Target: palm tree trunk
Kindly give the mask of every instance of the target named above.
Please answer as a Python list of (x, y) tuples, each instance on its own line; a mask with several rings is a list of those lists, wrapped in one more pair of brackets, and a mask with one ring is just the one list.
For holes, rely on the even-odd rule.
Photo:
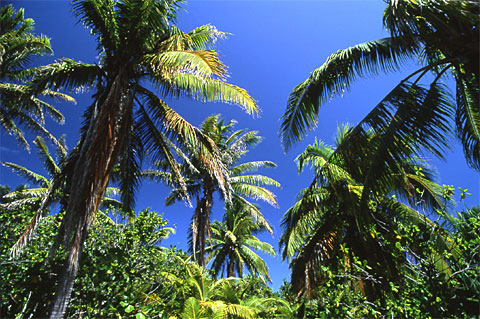
[(227, 277), (234, 277), (235, 275), (234, 267), (235, 263), (231, 255), (230, 257), (227, 268)]
[(199, 262), (200, 266), (205, 267), (205, 256), (206, 240), (210, 233), (210, 215), (213, 204), (213, 190), (209, 190), (205, 195), (205, 199), (203, 213), (201, 216), (203, 220), (202, 221), (202, 232), (199, 238), (200, 242), (199, 253)]
[(213, 204), (213, 194), (214, 190), (211, 181), (204, 181), (204, 196), (199, 202), (196, 208), (192, 228), (193, 228), (192, 237), (194, 259), (196, 260), (201, 267), (205, 268), (205, 257), (206, 239), (210, 232), (210, 215)]
[(73, 288), (73, 287), (78, 270), (79, 264), (78, 262), (81, 256), (83, 249), (83, 244), (89, 231), (85, 228), (81, 230), (80, 237), (74, 236), (81, 239), (79, 241), (80, 245), (77, 249), (70, 249), (66, 261), (59, 279), (58, 285), (56, 290), (54, 302), (51, 306), (50, 314), (50, 318), (63, 318), (66, 312)]
[(132, 98), (122, 78), (120, 73), (109, 87), (108, 93), (103, 100), (99, 99), (93, 110), (88, 130), (81, 145), (80, 154), (76, 162), (69, 192), (70, 196), (63, 222), (65, 226), (65, 232), (68, 254), (57, 288), (50, 311), (49, 318), (63, 318), (66, 312), (78, 269), (80, 258), (93, 216), (97, 211), (109, 181), (109, 176), (124, 141), (131, 118), (130, 114), (132, 102)]

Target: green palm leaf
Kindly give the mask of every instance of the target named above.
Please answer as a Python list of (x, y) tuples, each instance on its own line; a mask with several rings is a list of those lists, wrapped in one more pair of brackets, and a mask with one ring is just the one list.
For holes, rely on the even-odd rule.
[(119, 43), (118, 27), (114, 17), (115, 13), (115, 4), (113, 0), (92, 0), (88, 1), (73, 1), (73, 11), (75, 16), (96, 36), (99, 43), (98, 49), (104, 48), (108, 51), (118, 49)]
[(233, 176), (239, 175), (248, 172), (252, 172), (256, 171), (261, 168), (265, 167), (266, 168), (273, 168), (277, 167), (276, 163), (269, 161), (252, 161), (250, 162), (242, 163), (230, 168), (230, 171)]
[(258, 200), (260, 199), (274, 206), (278, 206), (275, 194), (269, 190), (263, 187), (253, 185), (238, 183), (232, 183), (231, 186), (234, 191), (239, 194), (243, 196), (248, 197), (252, 199)]
[(157, 84), (162, 86), (163, 91), (163, 95), (179, 97), (184, 95), (203, 102), (222, 102), (241, 106), (248, 114), (258, 114), (258, 108), (255, 102), (245, 90), (234, 85), (229, 84), (216, 79), (206, 78), (200, 78), (195, 75), (187, 73), (177, 73), (167, 78), (162, 74), (157, 74), (154, 80), (156, 80)]
[(214, 75), (222, 79), (224, 79), (226, 75), (226, 67), (218, 58), (218, 54), (214, 51), (201, 50), (197, 51), (172, 51), (162, 52), (158, 54), (145, 55), (146, 62), (155, 72), (159, 72), (164, 74), (189, 73), (197, 75), (201, 77), (209, 77)]
[(398, 69), (401, 63), (418, 51), (417, 47), (399, 39), (385, 38), (359, 44), (332, 54), (322, 66), (313, 71), (307, 80), (297, 86), (290, 94), (285, 113), (282, 117), (282, 123), (280, 129), (280, 134), (284, 148), (288, 150), (305, 135), (307, 131), (312, 129), (316, 126), (319, 103), (323, 103), (332, 97), (340, 95), (349, 90), (352, 82), (359, 77), (371, 74), (376, 74), (380, 71), (393, 71)]
[(56, 89), (63, 88), (72, 91), (85, 91), (92, 87), (97, 81), (98, 77), (102, 75), (102, 70), (98, 65), (92, 64), (79, 63), (67, 58), (63, 58), (58, 62), (41, 67), (33, 81), (34, 88), (39, 92), (41, 92), (50, 87)]
[(40, 185), (44, 187), (48, 187), (50, 185), (50, 181), (46, 178), (45, 177), (35, 173), (17, 164), (8, 162), (3, 162), (3, 161), (0, 163), (4, 166), (9, 168), (14, 172), (20, 176), (24, 177), (27, 181), (31, 181), (35, 184)]
[(459, 71), (457, 82), (457, 105), (455, 117), (456, 121), (457, 135), (462, 142), (464, 153), (470, 166), (480, 171), (480, 110), (479, 93), (477, 83), (473, 80), (469, 79)]

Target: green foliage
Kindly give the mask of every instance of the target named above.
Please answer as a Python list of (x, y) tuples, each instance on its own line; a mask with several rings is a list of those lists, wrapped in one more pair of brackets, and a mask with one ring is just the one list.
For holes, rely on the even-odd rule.
[[(457, 218), (443, 212), (441, 221), (447, 228), (441, 228), (450, 243), (450, 248), (439, 251), (437, 242), (430, 229), (424, 225), (400, 225), (395, 231), (396, 249), (392, 253), (401, 256), (407, 254), (408, 258), (401, 270), (401, 280), (396, 282), (389, 278), (377, 278), (366, 261), (355, 258), (349, 260), (339, 257), (337, 261), (340, 267), (322, 266), (325, 281), (319, 286), (315, 287), (314, 298), (297, 299), (288, 282), (281, 287), (282, 295), (290, 301), (298, 304), (299, 308), (297, 314), (299, 318), (363, 318), (367, 317), (404, 318), (477, 318), (480, 314), (479, 304), (480, 288), (479, 278), (480, 268), (480, 257), (478, 253), (480, 242), (480, 209), (474, 208), (459, 213)], [(363, 282), (370, 280), (385, 280), (389, 283), (377, 300), (368, 300), (363, 293)], [(443, 271), (437, 266), (440, 259), (447, 263), (450, 271)], [(388, 246), (388, 238), (382, 237)]]
[(61, 99), (74, 102), (72, 98), (67, 95), (47, 89), (36, 92), (27, 84), (34, 73), (38, 71), (38, 67), (29, 69), (29, 65), (35, 57), (51, 53), (50, 39), (43, 35), (37, 36), (33, 34), (34, 20), (24, 17), (24, 10), (20, 8), (17, 12), (12, 5), (7, 5), (0, 8), (0, 126), (9, 134), (14, 136), (25, 148), (29, 149), (29, 145), (19, 125), (26, 127), (32, 131), (46, 137), (61, 147), (57, 140), (44, 128), (46, 114), (57, 122), (63, 122), (63, 115), (51, 105), (43, 100), (47, 97)]
[(171, 229), (164, 228), (166, 222), (155, 212), (145, 210), (138, 213), (137, 217), (127, 224), (123, 225), (114, 223), (106, 215), (98, 215), (98, 219), (92, 229), (92, 233), (86, 243), (85, 252), (81, 260), (81, 265), (69, 308), (69, 316), (98, 317), (110, 317), (120, 315), (133, 317), (138, 313), (146, 314), (153, 311), (145, 301), (149, 292), (155, 288), (159, 272), (166, 270), (166, 255), (157, 244), (170, 233)]
[[(166, 227), (167, 222), (155, 212), (145, 210), (140, 212), (126, 224), (114, 222), (111, 218), (121, 218), (115, 211), (104, 214), (98, 214), (87, 241), (67, 313), (67, 317), (95, 318), (99, 317), (118, 318), (192, 318), (192, 314), (200, 314), (204, 318), (291, 318), (282, 314), (291, 312), (288, 304), (277, 296), (258, 276), (248, 275), (245, 280), (234, 278), (216, 280), (206, 271), (188, 259), (186, 254), (173, 248), (167, 249), (157, 245), (174, 230)], [(10, 259), (10, 249), (36, 211), (26, 206), (16, 211), (1, 211), (0, 244), (0, 266), (1, 316), (12, 317), (43, 316), (48, 309), (51, 302), (65, 252), (59, 250), (52, 260), (46, 259), (64, 213), (42, 218), (33, 239), (19, 259)], [(2, 187), (1, 194), (10, 193), (9, 187)]]
[[(299, 316), (309, 318), (347, 317), (351, 318), (380, 316), (425, 318), (438, 317), (467, 317), (478, 314), (478, 269), (478, 254), (479, 234), (475, 227), (478, 222), (476, 210), (460, 213), (458, 219), (452, 219), (444, 210), (453, 203), (452, 197), (456, 193), (453, 186), (440, 186), (432, 182), (432, 169), (412, 151), (411, 157), (397, 157), (391, 164), (372, 176), (371, 171), (378, 170), (377, 153), (382, 150), (382, 135), (369, 131), (356, 135), (356, 129), (339, 129), (338, 144), (335, 149), (317, 141), (297, 157), (300, 171), (308, 165), (313, 165), (315, 178), (310, 187), (300, 192), (298, 201), (285, 213), (283, 221), (284, 231), (281, 240), (284, 258), (291, 259), (292, 278), (290, 287), (285, 287), (283, 292), (291, 302), (298, 298), (302, 301), (298, 309)], [(461, 201), (468, 195), (468, 190), (459, 187)], [(428, 217), (437, 217), (441, 222), (432, 222)]]
[(0, 210), (0, 274), (1, 316), (9, 318), (18, 316), (20, 317), (35, 313), (40, 314), (44, 313), (53, 293), (51, 282), (55, 282), (54, 275), (59, 272), (59, 267), (44, 263), (49, 252), (49, 248), (53, 243), (53, 235), (57, 230), (62, 215), (46, 217), (40, 221), (40, 226), (35, 234), (34, 244), (25, 247), (24, 255), (17, 259), (12, 259), (10, 253), (12, 247), (26, 226), (35, 214), (35, 210), (31, 206), (25, 205), (20, 209), (13, 211)]
[[(69, 196), (66, 187), (66, 180), (65, 176), (61, 176), (61, 168), (67, 156), (66, 143), (63, 136), (57, 143), (62, 146), (56, 150), (56, 158), (51, 154), (47, 146), (42, 138), (37, 136), (34, 142), (38, 152), (39, 157), (43, 160), (43, 165), (49, 176), (43, 176), (17, 164), (8, 162), (0, 162), (4, 166), (10, 168), (13, 172), (29, 181), (38, 187), (22, 187), (12, 192), (3, 194), (3, 201), (0, 205), (0, 208), (6, 211), (17, 211), (27, 204), (32, 210), (36, 210), (36, 214), (32, 218), (30, 222), (12, 249), (12, 255), (19, 254), (38, 226), (39, 221), (47, 213), (41, 208), (47, 201), (51, 204), (59, 203), (65, 207)], [(118, 193), (118, 189), (109, 187), (101, 203), (101, 209), (108, 207), (113, 207), (120, 208), (122, 205), (118, 200), (108, 197), (108, 195)], [(61, 184), (52, 192), (50, 192), (53, 184)]]
[[(331, 147), (317, 141), (296, 158), (300, 170), (309, 165), (313, 165), (315, 177), (310, 186), (300, 192), (297, 202), (286, 212), (282, 221), (284, 231), (279, 243), (283, 249), (283, 258), (291, 261), (293, 291), (307, 294), (309, 298), (314, 290), (326, 280), (324, 266), (332, 267), (332, 271), (350, 271), (351, 267), (342, 264), (353, 263), (356, 257), (370, 267), (369, 276), (397, 281), (400, 268), (408, 257), (393, 253), (398, 249), (394, 233), (401, 224), (426, 225), (433, 233), (439, 245), (443, 242), (434, 225), (422, 212), (434, 208), (444, 208), (444, 202), (441, 198), (441, 188), (431, 180), (433, 174), (431, 168), (412, 151), (409, 157), (398, 157), (386, 166), (377, 162), (377, 154), (385, 152), (382, 141), (385, 137), (368, 130), (359, 134), (355, 128), (344, 127), (339, 129), (336, 148)], [(380, 292), (389, 287), (385, 280), (368, 280), (363, 282), (364, 292), (370, 301), (380, 298)]]
[[(168, 299), (170, 286), (163, 281), (160, 274), (165, 272), (178, 273), (175, 258), (183, 253), (174, 250), (164, 249), (156, 245), (174, 230), (165, 227), (166, 223), (157, 213), (146, 210), (139, 213), (137, 217), (127, 224), (117, 224), (104, 214), (98, 214), (91, 235), (87, 240), (85, 253), (82, 257), (82, 262), (69, 310), (69, 316), (92, 318), (100, 316), (129, 316), (138, 318), (152, 312), (161, 313), (165, 310), (167, 314), (173, 308), (181, 309), (182, 299), (175, 300), (167, 307), (165, 302), (164, 307), (154, 307), (147, 301), (150, 291), (156, 290), (157, 295)], [(0, 220), (1, 249), (0, 254), (1, 302), (2, 316), (11, 317), (29, 314), (43, 316), (47, 310), (53, 296), (55, 283), (58, 277), (64, 252), (60, 251), (49, 261), (47, 257), (62, 218), (62, 213), (42, 219), (31, 244), (26, 247), (24, 253), (17, 259), (10, 259), (10, 249), (36, 211), (26, 206), (16, 211), (1, 211)]]

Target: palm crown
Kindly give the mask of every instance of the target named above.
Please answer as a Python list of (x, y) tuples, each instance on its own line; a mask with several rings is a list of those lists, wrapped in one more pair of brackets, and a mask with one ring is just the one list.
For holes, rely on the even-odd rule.
[[(377, 114), (375, 119), (371, 117), (378, 125), (373, 129), (384, 130), (380, 119), (386, 111), (394, 113), (408, 108), (417, 112), (408, 117), (398, 117), (397, 130), (407, 130), (413, 124), (423, 137), (416, 141), (416, 147), (422, 147), (440, 157), (444, 154), (445, 147), (431, 142), (436, 139), (443, 140), (451, 133), (449, 121), (455, 121), (456, 133), (462, 143), (467, 161), (471, 167), (480, 170), (480, 132), (479, 73), (479, 18), (477, 1), (450, 1), (446, 0), (416, 1), (399, 1), (391, 0), (384, 13), (384, 26), (391, 33), (390, 37), (362, 43), (337, 52), (329, 56), (324, 64), (312, 72), (308, 78), (291, 92), (281, 126), (280, 132), (284, 146), (288, 149), (316, 125), (319, 105), (349, 89), (352, 82), (359, 78), (373, 74), (400, 70), (403, 62), (415, 57), (423, 64), (421, 68), (402, 80), (374, 110)], [(455, 100), (449, 98), (445, 87), (440, 82), (448, 72), (452, 74), (456, 83)], [(419, 82), (429, 72), (433, 73), (433, 80), (427, 85), (423, 85)], [(398, 153), (403, 151), (392, 146), (391, 151)], [(388, 109), (382, 108), (386, 100), (389, 104)]]
[[(256, 205), (251, 204), (249, 199), (262, 200), (277, 207), (276, 196), (264, 186), (281, 186), (278, 182), (266, 176), (252, 173), (261, 167), (276, 167), (275, 163), (268, 161), (253, 161), (238, 164), (239, 160), (247, 153), (249, 148), (259, 143), (261, 139), (255, 131), (239, 130), (234, 131), (235, 120), (225, 123), (218, 114), (205, 119), (201, 126), (202, 133), (209, 138), (218, 150), (218, 156), (227, 173), (225, 177), (227, 188), (223, 187), (208, 170), (202, 167), (202, 154), (195, 145), (187, 144), (184, 150), (185, 155), (183, 168), (187, 177), (186, 182), (186, 189), (190, 196), (197, 198), (197, 202), (191, 230), (191, 250), (200, 264), (204, 267), (205, 241), (210, 230), (210, 214), (213, 204), (213, 195), (216, 191), (225, 199), (227, 207), (233, 202), (242, 203), (250, 215), (270, 232), (272, 233), (272, 229)], [(166, 204), (171, 204), (183, 198), (183, 190), (176, 187), (166, 199)], [(154, 171), (149, 171), (145, 173), (152, 178), (158, 177), (169, 182), (171, 175), (166, 176)]]
[(211, 225), (211, 244), (206, 250), (208, 254), (207, 262), (212, 261), (211, 268), (217, 276), (225, 274), (229, 277), (234, 277), (236, 273), (242, 279), (244, 267), (246, 267), (250, 273), (260, 276), (263, 280), (271, 280), (268, 274), (268, 268), (264, 260), (252, 250), (259, 250), (272, 255), (276, 255), (274, 248), (269, 244), (261, 241), (255, 235), (260, 232), (266, 230), (266, 227), (258, 224), (248, 215), (248, 206), (238, 202), (226, 210), (224, 217), (223, 223), (216, 221)]
[[(291, 264), (293, 289), (298, 292), (310, 294), (313, 289), (323, 281), (321, 265), (331, 265), (341, 268), (338, 264), (338, 260), (350, 259), (354, 256), (367, 261), (375, 276), (395, 279), (398, 275), (397, 262), (386, 250), (391, 249), (381, 238), (391, 238), (391, 242), (395, 242), (393, 230), (398, 223), (425, 225), (434, 229), (434, 224), (423, 214), (415, 209), (443, 208), (445, 203), (442, 198), (441, 187), (432, 181), (433, 171), (415, 153), (395, 164), (402, 169), (393, 173), (387, 169), (377, 188), (367, 188), (366, 174), (374, 167), (375, 149), (381, 136), (371, 131), (355, 138), (355, 144), (364, 151), (355, 154), (344, 148), (342, 143), (350, 143), (349, 138), (355, 131), (346, 126), (339, 130), (336, 149), (316, 141), (313, 145), (309, 145), (297, 158), (300, 172), (308, 165), (312, 165), (316, 176), (311, 186), (300, 193), (298, 200), (284, 215), (282, 223), (284, 230), (279, 243), (283, 249), (283, 258), (293, 259)], [(365, 287), (367, 296), (372, 299), (385, 282), (366, 282)], [(449, 244), (440, 236), (435, 234), (439, 246), (445, 248)], [(448, 265), (444, 263), (438, 267), (447, 272)], [(381, 272), (389, 273), (386, 277)]]

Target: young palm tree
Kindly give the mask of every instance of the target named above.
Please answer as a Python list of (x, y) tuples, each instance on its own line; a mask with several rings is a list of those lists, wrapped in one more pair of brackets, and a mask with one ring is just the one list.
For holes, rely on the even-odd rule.
[(52, 53), (49, 40), (45, 35), (35, 36), (32, 32), (34, 23), (33, 19), (24, 19), (24, 9), (14, 10), (12, 5), (0, 7), (0, 126), (9, 134), (14, 136), (28, 150), (30, 145), (25, 138), (23, 132), (19, 127), (20, 123), (34, 132), (48, 138), (59, 147), (63, 147), (44, 127), (45, 113), (57, 122), (63, 122), (63, 115), (51, 105), (37, 96), (58, 98), (74, 102), (72, 98), (64, 94), (46, 89), (34, 94), (31, 87), (25, 84), (39, 68), (26, 68), (34, 57)]
[[(308, 130), (312, 129), (316, 124), (320, 104), (350, 88), (351, 83), (358, 78), (372, 74), (400, 70), (403, 62), (412, 58), (418, 58), (424, 65), (400, 82), (380, 104), (372, 111), (377, 113), (375, 118), (371, 117), (369, 126), (382, 131), (382, 117), (397, 113), (398, 122), (396, 130), (400, 131), (407, 136), (414, 136), (417, 132), (407, 132), (412, 125), (421, 137), (416, 143), (418, 147), (422, 147), (441, 157), (447, 144), (434, 145), (436, 139), (444, 140), (451, 130), (449, 121), (454, 120), (456, 124), (456, 133), (462, 143), (468, 164), (476, 170), (480, 170), (480, 132), (479, 57), (480, 39), (478, 1), (461, 1), (439, 0), (415, 1), (411, 0), (401, 1), (391, 0), (384, 13), (383, 26), (390, 31), (390, 37), (367, 42), (339, 51), (329, 56), (324, 64), (312, 72), (308, 78), (291, 92), (280, 130), (283, 144), (287, 149), (300, 140)], [(438, 96), (445, 95), (445, 87), (438, 83), (449, 73), (453, 74), (456, 84), (456, 99), (448, 103), (447, 108), (439, 108)], [(418, 83), (429, 72), (433, 73), (433, 79), (427, 86)], [(390, 150), (397, 153), (403, 150), (390, 145)], [(408, 111), (411, 116), (401, 116)]]
[(178, 283), (185, 292), (186, 296), (191, 296), (185, 301), (180, 318), (188, 319), (193, 318), (245, 318), (243, 319), (257, 318), (259, 314), (273, 311), (275, 306), (283, 302), (273, 298), (264, 298), (260, 297), (243, 300), (243, 294), (240, 294), (235, 284), (241, 279), (236, 278), (216, 279), (212, 278), (205, 270), (196, 263), (181, 260), (179, 264), (184, 266), (186, 276), (186, 280), (180, 280), (174, 276), (169, 276), (173, 282)]
[[(209, 116), (202, 124), (201, 129), (202, 133), (213, 141), (219, 151), (219, 159), (227, 170), (229, 182), (231, 189), (225, 190), (215, 177), (202, 165), (202, 155), (195, 145), (187, 145), (183, 152), (190, 155), (184, 156), (185, 162), (183, 166), (187, 177), (186, 188), (191, 197), (196, 197), (197, 201), (190, 234), (190, 249), (194, 257), (203, 268), (205, 264), (205, 255), (206, 239), (210, 231), (210, 216), (213, 205), (213, 197), (215, 192), (219, 192), (222, 197), (230, 196), (232, 200), (244, 203), (246, 211), (272, 234), (272, 229), (261, 213), (257, 206), (250, 203), (246, 198), (259, 199), (277, 207), (276, 196), (264, 186), (281, 186), (278, 182), (263, 175), (250, 173), (262, 167), (276, 167), (275, 163), (268, 161), (255, 161), (238, 164), (239, 159), (248, 152), (248, 148), (257, 145), (261, 140), (255, 131), (240, 130), (234, 131), (235, 121), (231, 121), (226, 124), (220, 115)], [(183, 189), (175, 188), (166, 200), (167, 205), (182, 199)], [(152, 178), (158, 177), (165, 180), (165, 175), (159, 175), (154, 171), (148, 171), (146, 175)]]
[(274, 249), (270, 244), (261, 241), (255, 235), (267, 229), (255, 222), (247, 213), (248, 208), (242, 202), (235, 202), (230, 208), (226, 210), (223, 223), (216, 221), (211, 225), (211, 246), (207, 247), (206, 251), (208, 254), (207, 259), (207, 263), (212, 262), (211, 267), (216, 276), (227, 274), (225, 275), (229, 277), (234, 277), (236, 273), (242, 279), (245, 266), (250, 273), (260, 276), (264, 280), (272, 281), (268, 273), (268, 268), (264, 260), (251, 249), (260, 250), (273, 256), (277, 255)]
[(78, 268), (78, 262), (93, 216), (97, 210), (110, 178), (113, 167), (118, 164), (121, 177), (120, 184), (122, 200), (127, 207), (133, 205), (133, 195), (138, 185), (141, 160), (146, 153), (153, 160), (166, 159), (180, 180), (178, 166), (168, 140), (186, 141), (199, 147), (202, 153), (202, 164), (209, 169), (220, 185), (226, 184), (224, 171), (216, 158), (215, 145), (148, 88), (150, 84), (162, 95), (168, 97), (188, 96), (203, 101), (220, 101), (240, 105), (249, 113), (257, 113), (257, 106), (245, 90), (225, 82), (226, 68), (218, 58), (217, 53), (211, 49), (216, 40), (223, 37), (224, 33), (209, 25), (199, 27), (188, 33), (181, 32), (174, 24), (181, 0), (122, 1), (106, 0), (75, 0), (73, 4), (73, 13), (96, 36), (101, 59), (99, 64), (85, 64), (66, 59), (43, 68), (35, 83), (38, 90), (50, 87), (72, 89), (94, 87), (95, 91), (93, 104), (88, 107), (85, 113), (85, 122), (77, 149), (68, 158), (63, 172), (67, 177), (70, 195), (64, 219), (68, 255), (64, 271), (61, 276), (50, 314), (52, 318), (62, 317), (65, 312)]
[[(342, 146), (355, 131), (346, 126), (338, 132), (336, 149), (317, 142), (307, 147), (304, 152), (297, 157), (299, 172), (309, 165), (313, 165), (316, 177), (311, 186), (300, 193), (298, 201), (285, 213), (282, 223), (284, 231), (280, 240), (284, 258), (292, 259), (291, 268), (293, 289), (297, 292), (310, 294), (312, 290), (323, 281), (321, 266), (331, 266), (341, 271), (343, 266), (338, 264), (340, 259), (349, 264), (354, 257), (367, 261), (372, 273), (363, 280), (364, 291), (369, 299), (377, 299), (379, 291), (385, 288), (386, 281), (375, 278), (389, 278), (394, 281), (399, 279), (399, 263), (405, 262), (392, 254), (390, 244), (385, 243), (382, 238), (387, 238), (391, 244), (396, 242), (393, 231), (399, 223), (425, 225), (435, 230), (434, 224), (425, 216), (415, 209), (444, 208), (440, 186), (432, 182), (432, 170), (413, 153), (410, 158), (399, 159), (397, 164), (401, 169), (401, 174), (387, 172), (378, 182), (382, 185), (365, 192), (365, 174), (374, 167), (375, 149), (382, 137), (372, 131), (367, 132), (361, 137), (356, 135), (355, 144), (364, 151), (355, 154)], [(435, 234), (439, 246), (448, 247), (448, 243)], [(448, 265), (443, 262), (444, 271), (448, 271)]]

